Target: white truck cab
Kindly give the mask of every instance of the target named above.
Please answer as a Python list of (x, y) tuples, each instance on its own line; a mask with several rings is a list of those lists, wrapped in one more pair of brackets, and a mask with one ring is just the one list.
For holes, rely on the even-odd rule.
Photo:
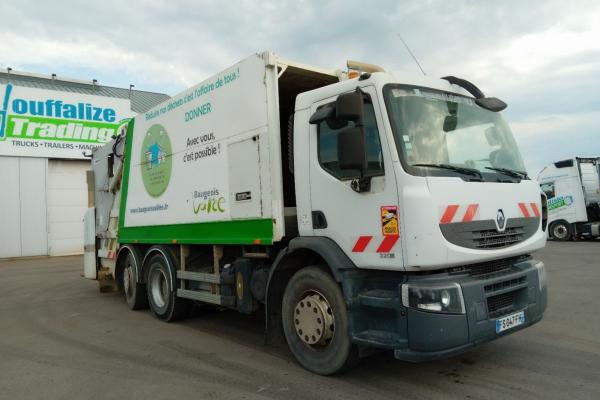
[[(530, 258), (529, 254), (545, 246), (545, 200), (536, 183), (527, 177), (518, 149), (508, 126), (500, 113), (481, 107), (466, 89), (447, 80), (405, 76), (397, 73), (376, 72), (301, 94), (297, 97), (294, 121), (295, 174), (307, 173), (308, 179), (296, 180), (296, 194), (300, 236), (331, 239), (357, 269), (380, 271), (371, 276), (362, 274), (357, 283), (350, 277), (348, 301), (355, 306), (351, 315), (355, 342), (394, 348), (397, 358), (411, 361), (447, 357), (502, 334), (504, 321), (496, 317), (513, 313), (511, 319), (528, 325), (539, 320), (545, 307), (545, 297), (543, 264)], [(346, 123), (335, 120), (345, 115), (337, 107), (345, 107), (349, 101), (339, 101), (345, 95), (362, 98), (363, 111)], [(364, 151), (353, 152), (364, 140)]]
[(537, 178), (542, 190), (548, 198), (548, 211), (549, 235), (552, 239), (562, 241), (573, 239), (590, 239), (600, 237), (600, 157), (575, 157), (552, 163), (543, 168)]
[[(520, 154), (509, 128), (501, 114), (479, 107), (465, 90), (444, 80), (402, 76), (394, 73), (377, 72), (357, 81), (349, 80), (298, 95), (295, 114), (294, 150), (297, 155), (295, 171), (308, 171), (309, 180), (296, 181), (297, 207), (300, 221), (299, 231), (302, 236), (327, 236), (341, 246), (355, 264), (363, 268), (387, 270), (424, 271), (490, 260), (538, 250), (545, 245), (545, 234), (541, 228), (541, 198), (538, 185), (532, 180), (498, 169), (525, 170)], [(357, 169), (340, 169), (336, 145), (343, 128), (331, 129), (326, 120), (312, 124), (306, 122), (320, 108), (334, 105), (340, 93), (349, 93), (359, 88), (364, 98), (364, 134), (366, 143), (367, 163), (364, 175), (370, 182), (368, 190), (358, 191), (351, 189), (359, 177)], [(325, 215), (326, 225), (319, 229), (308, 223), (311, 212)], [(386, 211), (393, 211), (395, 231), (384, 231)], [(503, 217), (503, 225), (498, 225), (498, 217)]]
[(246, 313), (264, 310), (269, 341), (282, 333), (297, 361), (307, 369), (320, 374), (333, 374), (355, 364), (359, 357), (378, 349), (393, 351), (397, 359), (415, 361), (447, 358), (540, 321), (546, 306), (545, 266), (530, 255), (546, 243), (546, 201), (537, 184), (526, 175), (517, 144), (500, 112), (507, 104), (484, 95), (473, 83), (452, 76), (438, 79), (387, 72), (376, 66), (349, 62), (349, 72), (321, 69), (290, 62), (267, 52), (252, 56), (130, 121), (127, 131), (93, 154), (96, 232), (95, 264), (86, 268), (106, 288), (111, 281), (122, 290), (131, 309), (149, 307), (157, 317), (168, 322), (182, 316), (193, 302), (218, 305)]

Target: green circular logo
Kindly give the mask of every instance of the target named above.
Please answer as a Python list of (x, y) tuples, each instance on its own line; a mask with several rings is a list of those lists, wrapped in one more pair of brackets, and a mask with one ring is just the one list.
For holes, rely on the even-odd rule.
[(146, 190), (151, 197), (158, 197), (166, 191), (170, 180), (172, 165), (172, 150), (170, 140), (164, 127), (159, 124), (155, 124), (150, 127), (146, 133), (142, 144), (141, 157), (141, 170), (143, 183)]

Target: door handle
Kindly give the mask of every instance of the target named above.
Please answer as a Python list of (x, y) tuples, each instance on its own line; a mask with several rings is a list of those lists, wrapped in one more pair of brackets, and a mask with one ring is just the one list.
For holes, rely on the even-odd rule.
[(327, 221), (325, 215), (322, 211), (312, 211), (312, 219), (313, 229), (323, 229), (327, 228)]

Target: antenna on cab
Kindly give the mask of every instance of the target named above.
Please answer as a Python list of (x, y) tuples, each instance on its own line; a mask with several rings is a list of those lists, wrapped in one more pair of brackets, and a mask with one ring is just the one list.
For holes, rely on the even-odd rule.
[(407, 44), (402, 37), (400, 33), (397, 33), (397, 35), (407, 50), (423, 74), (424, 75), (426, 76), (426, 74), (415, 56)]

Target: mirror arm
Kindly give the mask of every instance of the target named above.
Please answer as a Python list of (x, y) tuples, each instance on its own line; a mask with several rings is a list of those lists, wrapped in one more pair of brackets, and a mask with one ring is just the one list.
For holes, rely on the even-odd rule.
[(359, 193), (366, 192), (370, 192), (371, 188), (371, 177), (364, 177), (361, 171), (361, 177), (356, 179), (352, 180), (351, 184), (351, 188), (356, 192)]
[(360, 174), (359, 178), (353, 179), (350, 184), (351, 189), (357, 193), (370, 192), (371, 188), (371, 177), (365, 177), (365, 173), (367, 172), (368, 161), (367, 160), (367, 152), (366, 137), (364, 129), (364, 106), (366, 93), (361, 90), (360, 86), (356, 86), (355, 92), (360, 95), (361, 102), (360, 113), (357, 118), (354, 122), (354, 128), (360, 129), (362, 138), (362, 146), (364, 150), (365, 154), (364, 155), (367, 166), (363, 165), (361, 167), (359, 170)]
[(360, 177), (351, 181), (351, 187), (356, 193), (370, 192), (371, 188), (371, 183), (372, 177), (368, 176), (369, 177), (365, 177), (364, 174), (365, 173), (364, 169), (360, 169)]
[(357, 86), (355, 90), (357, 90), (355, 91), (361, 95), (361, 97), (362, 109), (360, 121), (356, 122), (354, 126), (358, 127), (362, 128), (364, 125), (364, 112), (365, 94), (360, 87), (361, 86)]
[[(361, 168), (360, 173), (360, 178), (353, 181), (351, 185), (354, 190), (359, 193), (371, 191), (371, 177), (364, 177), (365, 172), (366, 172), (364, 168)], [(361, 95), (363, 112), (362, 111), (360, 120), (355, 124), (355, 126), (361, 129), (363, 137), (365, 152), (367, 152), (366, 139), (364, 128), (364, 102), (365, 94), (359, 86), (356, 87), (356, 92)]]

